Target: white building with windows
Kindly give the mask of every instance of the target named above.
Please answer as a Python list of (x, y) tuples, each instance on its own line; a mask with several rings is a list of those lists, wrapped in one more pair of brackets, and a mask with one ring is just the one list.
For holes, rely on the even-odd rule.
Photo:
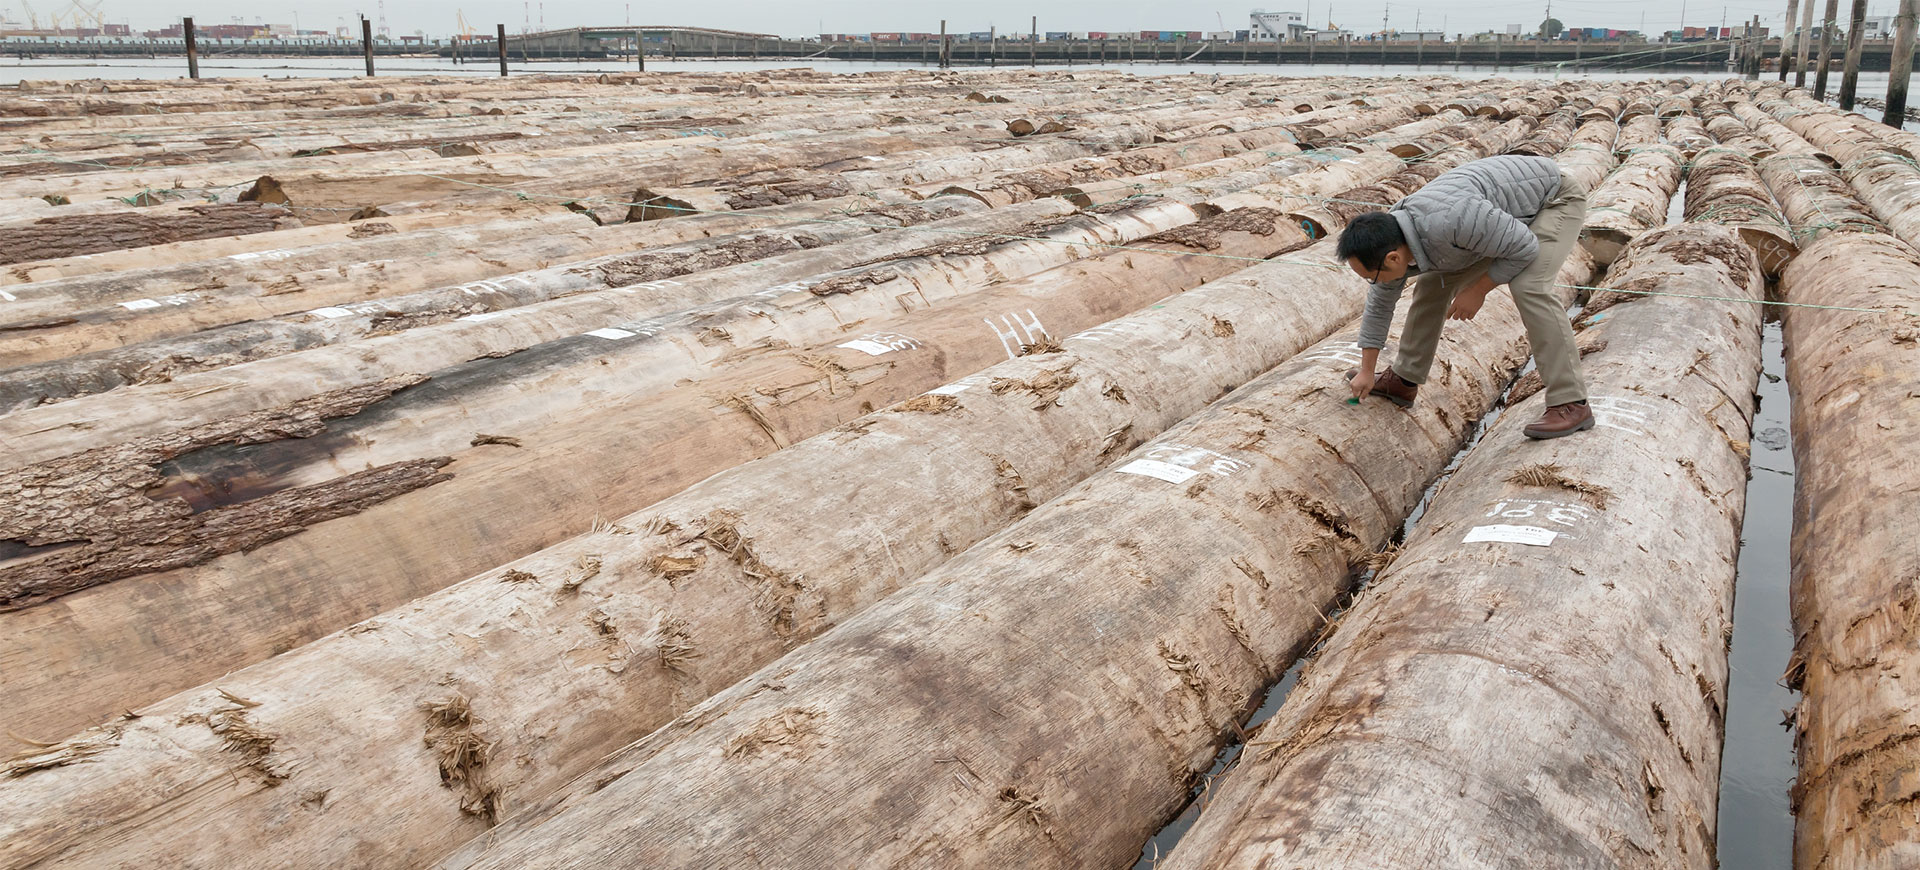
[(1250, 15), (1251, 38), (1255, 41), (1280, 41), (1291, 42), (1303, 40), (1307, 29), (1305, 14), (1300, 12), (1272, 12), (1256, 9)]

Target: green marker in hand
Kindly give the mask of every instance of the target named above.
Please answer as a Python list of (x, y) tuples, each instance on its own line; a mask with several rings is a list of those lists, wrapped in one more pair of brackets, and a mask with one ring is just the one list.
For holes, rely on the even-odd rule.
[(1351, 405), (1359, 405), (1359, 397), (1351, 397), (1346, 400), (1346, 404)]

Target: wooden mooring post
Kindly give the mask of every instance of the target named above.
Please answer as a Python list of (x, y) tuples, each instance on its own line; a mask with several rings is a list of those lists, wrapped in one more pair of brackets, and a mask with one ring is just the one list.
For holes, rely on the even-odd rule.
[(1824, 100), (1827, 92), (1828, 75), (1833, 53), (1833, 33), (1837, 25), (1838, 0), (1828, 0), (1821, 27), (1820, 42), (1820, 56), (1816, 72), (1814, 95), (1816, 99)]
[(184, 17), (183, 22), (183, 33), (188, 66), (189, 78), (197, 80), (199, 75), (195, 25), (192, 17)]
[(1900, 128), (1905, 120), (1908, 87), (1913, 65), (1916, 21), (1916, 0), (1901, 0), (1897, 17), (1897, 27), (1890, 60), (1889, 82), (1883, 121), (1886, 125)]
[(1854, 106), (1858, 82), (1858, 77), (1864, 42), (1863, 35), (1868, 0), (1853, 0), (1851, 8), (1847, 50), (1839, 93), (1840, 108), (1851, 111)]
[(1789, 0), (1784, 24), (1778, 78), (1779, 82), (1785, 82), (1792, 62), (1800, 32), (1796, 25), (1800, 0)]
[(1799, 30), (1799, 37), (1796, 42), (1795, 87), (1805, 87), (1811, 46), (1812, 23), (1815, 0), (1804, 0), (1805, 4), (1801, 12), (1801, 22)]
[(363, 17), (361, 19), (362, 43), (366, 74), (369, 78), (375, 76), (374, 51), (372, 37), (372, 24), (370, 19)]
[(503, 78), (508, 75), (508, 61), (506, 43), (506, 28), (504, 24), (496, 24), (496, 45), (500, 74)]
[(1037, 16), (1032, 16), (1030, 23), (1030, 67), (1037, 67)]
[(643, 32), (637, 29), (634, 33), (635, 50), (637, 70), (641, 72), (645, 71)]

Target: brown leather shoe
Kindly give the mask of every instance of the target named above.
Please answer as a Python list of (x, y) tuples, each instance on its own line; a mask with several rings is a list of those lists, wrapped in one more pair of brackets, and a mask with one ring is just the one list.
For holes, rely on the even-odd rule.
[(1523, 431), (1527, 437), (1538, 440), (1552, 439), (1562, 437), (1593, 428), (1595, 420), (1591, 407), (1585, 401), (1555, 405), (1548, 407), (1542, 417), (1527, 426)]
[[(1379, 396), (1403, 408), (1410, 408), (1414, 403), (1419, 386), (1409, 383), (1400, 378), (1390, 367), (1376, 374), (1376, 381), (1369, 395)], [(1358, 375), (1360, 369), (1354, 368), (1345, 372), (1349, 381)]]

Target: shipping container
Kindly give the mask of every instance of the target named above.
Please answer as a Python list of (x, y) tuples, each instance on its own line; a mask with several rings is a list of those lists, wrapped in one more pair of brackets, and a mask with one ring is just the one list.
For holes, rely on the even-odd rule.
[(1087, 37), (1088, 39), (1097, 40), (1105, 40), (1111, 38), (1108, 32), (1101, 31), (1099, 32), (1088, 32)]

